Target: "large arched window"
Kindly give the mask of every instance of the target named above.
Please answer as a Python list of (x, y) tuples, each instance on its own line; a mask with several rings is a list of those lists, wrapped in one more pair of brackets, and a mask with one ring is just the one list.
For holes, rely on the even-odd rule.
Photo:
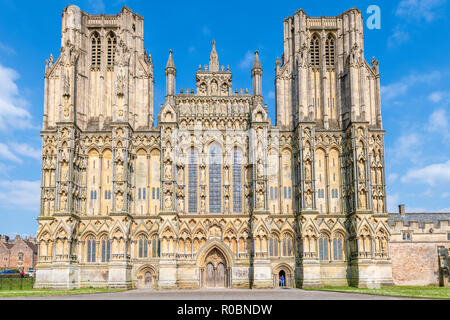
[(333, 260), (339, 261), (343, 260), (343, 238), (341, 235), (337, 234), (336, 234), (333, 239), (332, 243), (333, 247)]
[(280, 242), (278, 236), (275, 234), (272, 235), (272, 240), (271, 245), (272, 243), (270, 255), (276, 257), (280, 256), (279, 255), (279, 250)]
[(335, 41), (332, 35), (328, 35), (325, 45), (326, 57), (326, 65), (329, 67), (334, 67), (335, 61)]
[(160, 243), (158, 238), (157, 235), (153, 235), (150, 242), (151, 242), (151, 247), (152, 253), (151, 255), (153, 258), (161, 256), (160, 255)]
[(195, 150), (192, 148), (189, 154), (188, 167), (188, 213), (197, 213), (197, 193), (198, 183), (197, 162), (197, 158)]
[(105, 263), (110, 261), (111, 251), (111, 241), (106, 238), (108, 237), (104, 237), (101, 241), (101, 259), (102, 263)]
[(146, 236), (143, 235), (139, 237), (138, 244), (138, 257), (141, 258), (147, 258), (148, 256), (148, 240)]
[(233, 162), (233, 213), (242, 213), (242, 155), (240, 151), (236, 148), (234, 151)]
[(107, 40), (107, 66), (111, 68), (114, 64), (114, 55), (117, 41), (116, 38), (115, 34), (112, 32), (111, 31), (108, 35)]
[(320, 44), (319, 39), (317, 35), (314, 35), (311, 40), (310, 45), (310, 61), (312, 66), (315, 67), (319, 67), (320, 63)]
[(93, 236), (89, 236), (87, 240), (87, 246), (86, 250), (87, 262), (90, 263), (95, 263), (96, 261), (96, 241), (94, 237)]
[(282, 244), (282, 255), (286, 257), (292, 256), (293, 250), (292, 244), (293, 246), (293, 244), (291, 235), (287, 234), (284, 234)]
[(319, 259), (322, 260), (329, 260), (329, 252), (328, 248), (329, 240), (328, 236), (322, 233), (319, 239)]
[(93, 70), (98, 70), (100, 69), (101, 61), (101, 42), (100, 35), (96, 32), (92, 35), (91, 44), (91, 66)]
[(213, 146), (210, 151), (209, 160), (209, 205), (210, 213), (221, 213), (221, 152), (219, 148), (215, 146)]

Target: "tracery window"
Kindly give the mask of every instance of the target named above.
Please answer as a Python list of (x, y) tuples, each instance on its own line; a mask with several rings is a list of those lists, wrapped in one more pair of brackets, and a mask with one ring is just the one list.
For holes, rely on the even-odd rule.
[(91, 66), (93, 70), (98, 70), (100, 69), (101, 61), (101, 42), (100, 35), (96, 32), (92, 35), (91, 46)]
[(89, 263), (95, 263), (96, 261), (96, 241), (94, 237), (92, 236), (90, 236), (87, 240), (87, 247), (86, 251), (87, 261)]
[[(198, 186), (197, 163), (197, 157), (194, 149), (191, 149), (189, 156), (188, 171), (188, 213), (197, 213), (197, 190)], [(158, 196), (159, 199), (159, 193)]]
[(142, 235), (139, 239), (139, 243), (138, 254), (139, 258), (147, 258), (148, 256), (148, 242), (147, 237), (143, 236)]
[(329, 260), (329, 253), (328, 255), (329, 249), (328, 251), (329, 238), (325, 235), (323, 233), (319, 239), (319, 259), (322, 260)]
[(282, 246), (282, 255), (286, 257), (291, 256), (292, 256), (293, 251), (292, 244), (293, 244), (291, 236), (287, 234), (286, 233), (283, 237)]
[(333, 239), (333, 260), (337, 260), (338, 261), (343, 260), (343, 240), (341, 236), (340, 235), (336, 235)]
[(213, 146), (210, 151), (209, 172), (209, 205), (210, 213), (221, 213), (221, 152), (217, 147)]
[(101, 262), (103, 263), (108, 262), (110, 261), (111, 251), (111, 241), (104, 237), (101, 241)]
[(320, 44), (319, 39), (317, 35), (314, 35), (311, 40), (310, 45), (310, 61), (312, 66), (315, 67), (319, 67), (320, 63)]
[(117, 41), (116, 38), (115, 34), (112, 32), (111, 31), (108, 35), (107, 42), (108, 47), (107, 48), (107, 63), (108, 67), (112, 67), (114, 64), (114, 55)]
[(235, 149), (234, 151), (233, 166), (233, 212), (236, 213), (241, 213), (242, 211), (242, 167), (241, 169), (242, 163), (242, 156), (239, 150)]
[(334, 39), (332, 35), (328, 35), (325, 45), (326, 57), (326, 65), (332, 67), (334, 67), (335, 61), (335, 43)]
[(155, 234), (151, 239), (150, 244), (152, 252), (152, 255), (151, 255), (153, 258), (161, 256), (160, 255), (160, 243), (158, 238)]

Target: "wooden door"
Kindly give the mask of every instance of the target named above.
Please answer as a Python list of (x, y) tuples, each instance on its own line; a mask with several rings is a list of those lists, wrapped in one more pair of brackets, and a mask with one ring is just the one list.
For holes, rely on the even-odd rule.
[(152, 274), (149, 272), (148, 271), (145, 275), (145, 288), (152, 288)]
[(224, 288), (225, 286), (225, 268), (224, 264), (220, 263), (219, 262), (216, 272), (216, 287), (220, 288)]
[(207, 265), (206, 272), (206, 286), (209, 288), (214, 288), (215, 286), (215, 272), (214, 267), (212, 263), (208, 263)]

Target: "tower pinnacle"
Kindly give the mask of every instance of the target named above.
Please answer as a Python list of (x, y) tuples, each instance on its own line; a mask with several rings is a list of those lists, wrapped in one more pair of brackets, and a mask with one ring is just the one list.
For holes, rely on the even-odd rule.
[(219, 71), (219, 62), (218, 55), (216, 49), (216, 42), (214, 39), (212, 42), (212, 49), (210, 57), (209, 68), (210, 71), (217, 72)]

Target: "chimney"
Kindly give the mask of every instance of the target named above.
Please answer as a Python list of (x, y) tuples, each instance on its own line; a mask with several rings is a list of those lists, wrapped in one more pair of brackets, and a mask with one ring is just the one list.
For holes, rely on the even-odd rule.
[(406, 211), (405, 213), (405, 206), (406, 205), (402, 204), (400, 205), (399, 206), (399, 212), (401, 215), (405, 215)]

